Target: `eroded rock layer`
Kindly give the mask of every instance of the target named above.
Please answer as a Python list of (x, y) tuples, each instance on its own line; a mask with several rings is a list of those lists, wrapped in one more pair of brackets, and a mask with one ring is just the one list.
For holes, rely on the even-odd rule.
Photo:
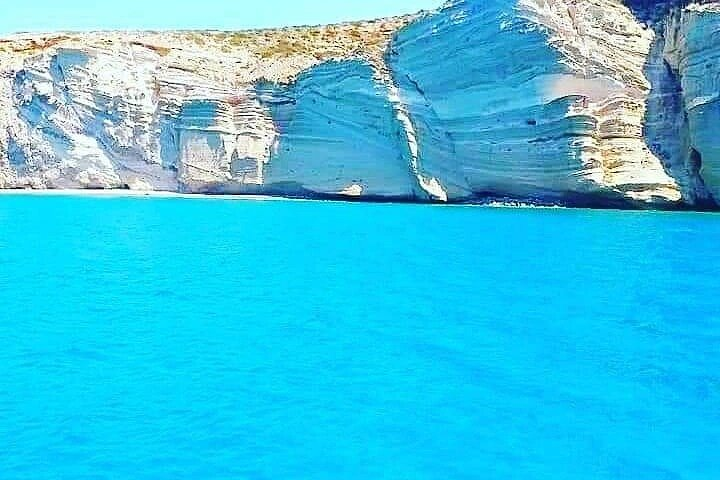
[(683, 10), (675, 10), (665, 23), (663, 54), (666, 64), (677, 80), (682, 116), (675, 121), (680, 127), (680, 149), (674, 160), (684, 167), (692, 182), (691, 186), (699, 200), (708, 200), (717, 205), (720, 201), (720, 4), (713, 3), (704, 5), (692, 4)]
[(720, 142), (718, 132), (720, 81), (720, 7), (714, 2), (615, 0), (458, 0), (432, 13), (332, 26), (246, 32), (95, 33), (52, 35), (19, 35), (0, 41), (0, 188), (123, 188), (201, 193), (261, 193), (281, 195), (427, 201), (479, 201), (498, 198), (589, 206), (716, 207), (720, 202)]

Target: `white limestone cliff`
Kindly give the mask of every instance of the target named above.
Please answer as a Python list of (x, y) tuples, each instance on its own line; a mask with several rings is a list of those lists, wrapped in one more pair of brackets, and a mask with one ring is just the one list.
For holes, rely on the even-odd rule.
[(330, 26), (246, 32), (98, 32), (81, 34), (17, 35), (0, 40), (0, 188), (122, 188), (200, 193), (264, 194), (425, 201), (480, 201), (497, 198), (573, 205), (678, 208), (713, 208), (720, 204), (720, 143), (717, 124), (720, 89), (720, 3), (618, 0), (458, 0), (436, 11), (410, 16)]
[(692, 182), (691, 186), (701, 200), (716, 204), (720, 203), (720, 3), (692, 4), (681, 10), (675, 10), (665, 23), (663, 56), (668, 67), (678, 82), (679, 116), (676, 120), (680, 144), (675, 160), (689, 176)]

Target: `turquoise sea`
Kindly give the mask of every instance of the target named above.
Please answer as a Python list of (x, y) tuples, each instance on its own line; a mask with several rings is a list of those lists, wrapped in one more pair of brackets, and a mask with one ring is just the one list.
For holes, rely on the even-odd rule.
[(203, 479), (556, 479), (717, 480), (720, 470), (720, 215), (711, 214), (462, 207), (209, 199), (116, 198), (6, 196), (0, 197), (0, 479)]

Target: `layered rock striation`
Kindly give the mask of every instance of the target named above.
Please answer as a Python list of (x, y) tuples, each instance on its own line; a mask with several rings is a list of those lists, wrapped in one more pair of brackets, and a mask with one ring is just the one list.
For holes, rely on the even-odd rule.
[(129, 32), (12, 36), (0, 41), (0, 188), (121, 188), (199, 193), (266, 194), (324, 198), (456, 202), (504, 199), (573, 205), (674, 208), (716, 208), (720, 203), (720, 148), (718, 98), (720, 94), (720, 4), (712, 2), (621, 0), (460, 0), (418, 15), (328, 26), (242, 32)]

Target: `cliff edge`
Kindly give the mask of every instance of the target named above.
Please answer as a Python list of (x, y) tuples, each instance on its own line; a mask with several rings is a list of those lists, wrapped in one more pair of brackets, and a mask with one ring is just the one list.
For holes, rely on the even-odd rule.
[(155, 190), (194, 193), (266, 194), (321, 198), (453, 202), (477, 202), (498, 199), (597, 207), (716, 209), (720, 203), (720, 3), (673, 0), (457, 0), (435, 11), (408, 16), (326, 26), (238, 32), (107, 32), (14, 35), (0, 40), (0, 188), (64, 189), (69, 188)]

